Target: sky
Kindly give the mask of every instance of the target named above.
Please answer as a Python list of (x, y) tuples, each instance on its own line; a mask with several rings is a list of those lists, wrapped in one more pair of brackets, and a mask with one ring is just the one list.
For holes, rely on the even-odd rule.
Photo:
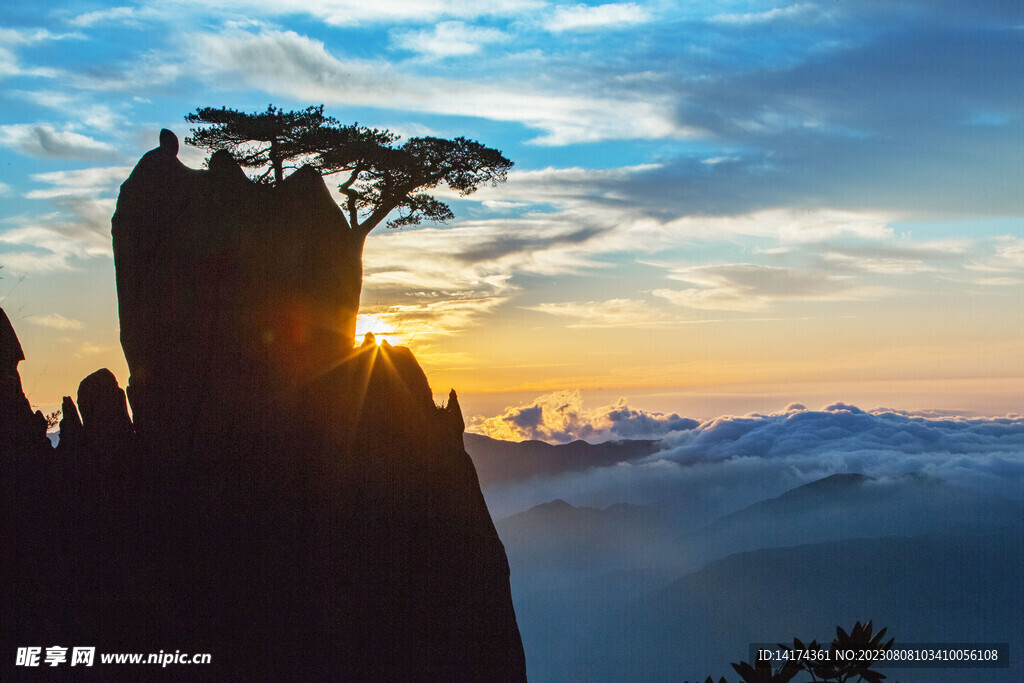
[[(584, 412), (601, 405), (707, 419), (728, 412), (780, 410), (795, 400), (816, 409), (843, 400), (863, 406), (999, 415), (1024, 411), (1024, 160), (1024, 6), (1010, 0), (875, 0), (558, 3), (541, 0), (450, 1), (167, 0), (140, 4), (6, 1), (0, 13), (0, 296), (26, 350), (20, 373), (30, 402), (49, 413), (89, 372), (108, 366), (125, 386), (129, 374), (119, 346), (109, 223), (120, 184), (165, 126), (186, 137), (185, 115), (202, 106), (299, 109), (322, 103), (338, 120), (391, 129), (402, 135), (466, 136), (502, 150), (516, 165), (505, 184), (462, 198), (445, 194), (457, 217), (446, 224), (373, 232), (366, 246), (361, 328), (413, 348), (439, 397), (454, 386), (473, 425), (486, 432), (487, 419), (572, 397)], [(180, 159), (201, 168), (205, 152), (183, 146)]]

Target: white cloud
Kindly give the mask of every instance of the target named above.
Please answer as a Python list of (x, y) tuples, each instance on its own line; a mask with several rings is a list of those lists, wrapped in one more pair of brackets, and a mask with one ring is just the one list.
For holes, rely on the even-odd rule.
[(114, 190), (127, 178), (133, 168), (126, 166), (106, 166), (81, 169), (32, 174), (31, 178), (36, 181), (50, 184), (51, 188), (43, 190), (32, 190), (25, 196), (32, 199), (49, 199), (65, 196), (94, 196)]
[(697, 309), (751, 311), (763, 310), (779, 300), (831, 301), (870, 298), (884, 295), (887, 291), (878, 287), (861, 287), (853, 277), (836, 275), (817, 270), (765, 266), (746, 263), (733, 263), (691, 267), (671, 272), (670, 278), (697, 285), (698, 288), (679, 290), (659, 289), (651, 293), (676, 305)]
[(157, 91), (181, 77), (187, 70), (180, 61), (177, 52), (173, 57), (155, 52), (138, 55), (131, 60), (120, 64), (108, 65), (103, 68), (70, 71), (60, 74), (75, 88), (99, 92), (130, 92), (136, 99), (142, 94)]
[(515, 170), (510, 173), (507, 183), (496, 188), (492, 193), (504, 197), (529, 201), (552, 201), (578, 199), (585, 199), (594, 188), (607, 195), (608, 187), (617, 183), (622, 183), (639, 174), (661, 168), (659, 164), (642, 164), (613, 168), (552, 167), (532, 170)]
[(101, 23), (122, 23), (136, 19), (139, 13), (135, 7), (127, 6), (120, 6), (102, 10), (98, 10), (84, 13), (72, 18), (68, 21), (69, 24), (80, 27), (86, 27)]
[(43, 77), (54, 77), (58, 74), (57, 70), (49, 68), (35, 67), (26, 68), (21, 66), (13, 48), (17, 46), (30, 45), (46, 41), (83, 37), (79, 34), (62, 34), (54, 33), (46, 29), (15, 29), (0, 27), (0, 78), (17, 75)]
[(776, 8), (762, 12), (721, 14), (711, 17), (709, 21), (722, 24), (741, 25), (761, 24), (779, 21), (801, 22), (814, 21), (819, 19), (823, 16), (823, 12), (819, 6), (813, 3), (801, 3), (782, 8)]
[[(521, 273), (565, 274), (610, 267), (602, 254), (671, 254), (684, 245), (744, 243), (745, 239), (769, 240), (779, 246), (759, 248), (753, 251), (788, 264), (722, 263), (700, 266), (680, 265), (677, 261), (649, 259), (643, 263), (668, 271), (669, 277), (689, 284), (686, 288), (660, 287), (650, 294), (694, 313), (687, 315), (629, 293), (607, 301), (542, 302), (525, 308), (565, 319), (568, 326), (578, 328), (663, 328), (710, 322), (695, 311), (763, 312), (782, 302), (861, 301), (894, 295), (906, 281), (897, 278), (955, 268), (975, 246), (970, 240), (914, 241), (894, 234), (887, 217), (875, 214), (822, 209), (813, 211), (780, 209), (733, 216), (685, 216), (675, 219), (656, 219), (637, 211), (631, 192), (644, 174), (660, 169), (655, 165), (609, 169), (555, 168), (512, 172), (506, 184), (481, 191), (483, 202), (500, 202), (502, 207), (554, 205), (554, 210), (523, 213), (519, 217), (461, 222), (450, 228), (380, 235), (378, 245), (368, 248), (367, 283), (392, 297), (402, 292), (471, 292), (515, 298), (514, 276)], [(893, 278), (879, 283), (877, 275)]]
[(23, 98), (35, 104), (53, 109), (66, 110), (70, 105), (76, 101), (75, 97), (66, 92), (51, 90), (43, 90), (31, 91), (15, 90), (8, 93)]
[(933, 272), (939, 269), (935, 266), (927, 264), (922, 259), (898, 258), (872, 258), (860, 257), (837, 252), (827, 252), (822, 256), (826, 261), (840, 269), (848, 268), (864, 272), (889, 275), (906, 274), (925, 272)]
[(423, 24), (433, 23), (442, 18), (472, 19), (482, 16), (499, 16), (512, 15), (543, 5), (542, 0), (494, 0), (484, 3), (468, 0), (377, 0), (371, 3), (360, 0), (320, 0), (313, 2), (302, 0), (179, 0), (180, 4), (201, 6), (204, 11), (243, 12), (249, 16), (277, 16), (293, 14), (308, 15), (334, 26), (349, 26), (367, 23), (392, 23), (401, 22)]
[(997, 258), (1004, 264), (1013, 268), (1024, 268), (1024, 239), (1013, 237), (1005, 237), (1000, 242), (996, 250)]
[(0, 243), (29, 248), (0, 254), (0, 263), (14, 273), (44, 272), (74, 269), (78, 261), (111, 256), (110, 235), (110, 218), (114, 211), (115, 199), (96, 199), (77, 196), (61, 196), (51, 200), (61, 212), (56, 215), (47, 216), (0, 234)]
[(398, 47), (430, 57), (437, 58), (472, 55), (479, 52), (485, 44), (509, 40), (508, 35), (497, 29), (482, 27), (470, 26), (458, 21), (449, 21), (436, 24), (432, 30), (400, 31), (393, 33), (392, 38)]
[(32, 156), (47, 158), (65, 158), (89, 160), (111, 160), (119, 157), (117, 150), (111, 145), (69, 130), (58, 130), (48, 124), (11, 124), (0, 126), (0, 145), (15, 149), (22, 153)]
[(485, 200), (480, 203), (486, 208), (500, 210), (522, 208), (529, 205), (526, 202), (515, 202), (496, 200)]
[(612, 3), (593, 6), (582, 4), (571, 6), (559, 6), (545, 24), (545, 29), (554, 32), (611, 29), (643, 23), (650, 21), (652, 16), (649, 10), (641, 5), (631, 2), (629, 3)]
[(55, 33), (48, 30), (40, 28), (30, 29), (15, 29), (0, 27), (0, 43), (7, 45), (29, 45), (52, 40), (59, 40), (71, 38), (82, 38), (81, 34), (75, 33)]
[(994, 277), (992, 278), (981, 278), (969, 280), (969, 283), (983, 286), (1000, 287), (1024, 285), (1024, 279), (1007, 277)]
[(75, 122), (74, 128), (81, 126), (109, 133), (123, 131), (129, 123), (125, 116), (106, 104), (90, 102), (80, 95), (62, 91), (48, 90), (37, 90), (35, 91), (13, 91), (9, 94), (23, 98), (35, 104), (56, 110), (67, 119)]
[[(741, 237), (774, 239), (782, 247), (828, 243), (844, 239), (852, 239), (896, 244), (896, 236), (889, 224), (899, 217), (875, 212), (821, 208), (812, 210), (779, 208), (727, 215), (691, 214), (684, 203), (673, 206), (670, 198), (673, 187), (657, 176), (668, 170), (658, 163), (615, 168), (591, 169), (577, 167), (512, 170), (506, 184), (487, 191), (487, 198), (502, 201), (548, 203), (579, 212), (571, 218), (578, 221), (582, 212), (590, 219), (617, 226), (615, 236), (622, 238), (615, 248), (651, 252), (678, 245), (681, 240), (706, 241), (726, 241)], [(962, 241), (953, 240), (949, 245), (939, 242), (921, 243), (921, 251), (934, 252), (965, 248)], [(644, 214), (645, 204), (651, 192), (651, 185), (659, 191), (657, 210), (657, 216)], [(909, 250), (916, 244), (906, 240)]]
[(697, 421), (682, 417), (675, 413), (666, 414), (629, 408), (625, 399), (620, 399), (614, 404), (590, 410), (583, 408), (582, 394), (578, 391), (561, 391), (540, 396), (529, 404), (508, 408), (500, 415), (488, 418), (475, 418), (468, 430), (497, 439), (510, 441), (539, 440), (556, 443), (565, 443), (576, 440), (583, 440), (594, 443), (611, 439), (647, 439), (662, 438), (673, 432), (692, 429), (700, 425)]
[(1024, 239), (1010, 235), (1005, 235), (986, 241), (987, 253), (977, 253), (975, 259), (966, 265), (966, 270), (992, 274), (981, 280), (973, 279), (972, 281), (978, 284), (994, 285), (999, 284), (1016, 284), (1018, 271), (1024, 270)]
[(591, 266), (584, 256), (588, 231), (538, 216), (528, 220), (517, 219), (465, 222), (446, 228), (429, 227), (401, 232), (377, 232), (368, 239), (364, 261), (365, 285), (397, 296), (404, 292), (444, 292), (449, 295), (470, 296), (505, 294), (514, 289), (509, 280), (515, 273), (530, 272), (549, 275)]
[(544, 303), (524, 308), (548, 314), (568, 318), (572, 321), (566, 326), (572, 328), (616, 328), (621, 327), (638, 328), (655, 328), (680, 325), (686, 322), (653, 307), (643, 300), (618, 298), (603, 301)]
[(80, 321), (66, 317), (58, 313), (54, 313), (49, 315), (39, 316), (30, 316), (29, 321), (33, 324), (40, 326), (60, 330), (75, 330), (80, 329), (84, 326)]
[[(553, 168), (511, 172), (507, 184), (481, 191), (480, 199), (501, 208), (555, 207), (506, 218), (460, 222), (451, 228), (381, 235), (379, 258), (366, 281), (392, 296), (404, 291), (488, 292), (515, 299), (514, 277), (520, 273), (566, 274), (611, 267), (602, 254), (665, 254), (644, 259), (645, 265), (666, 270), (670, 278), (688, 283), (685, 288), (660, 287), (649, 293), (679, 308), (667, 310), (663, 302), (642, 299), (636, 291), (607, 301), (541, 302), (525, 309), (560, 317), (573, 328), (669, 328), (714, 321), (696, 311), (760, 312), (787, 302), (858, 301), (890, 297), (912, 285), (917, 292), (922, 281), (907, 278), (932, 273), (952, 274), (978, 245), (972, 240), (915, 240), (895, 234), (886, 215), (852, 211), (778, 209), (731, 216), (687, 216), (664, 220), (638, 212), (632, 191), (642, 184), (643, 175), (659, 171), (657, 164), (613, 169)], [(750, 243), (750, 238), (773, 245), (751, 249), (769, 262), (728, 262), (698, 266), (678, 263), (679, 247), (719, 244), (727, 248)], [(1002, 245), (1012, 254), (1012, 242)]]
[(1017, 416), (1001, 418), (981, 418), (961, 416), (926, 417), (919, 413), (892, 412), (885, 409), (867, 412), (845, 403), (836, 403), (817, 411), (800, 410), (766, 415), (724, 416), (706, 422), (697, 430), (671, 439), (661, 457), (685, 464), (742, 457), (786, 461), (814, 472), (854, 471), (880, 477), (900, 476), (910, 472), (930, 473), (956, 481), (958, 470), (966, 458), (980, 457), (990, 462), (1001, 457), (1016, 462), (1017, 478), (1023, 474), (1024, 418)]
[(525, 273), (552, 275), (603, 267), (592, 256), (591, 242), (601, 233), (602, 227), (568, 219), (560, 215), (536, 214), (528, 217), (474, 221), (466, 220), (445, 228), (431, 227), (399, 231), (380, 231), (370, 235), (365, 249), (363, 300), (364, 311), (389, 317), (388, 321), (405, 339), (411, 324), (427, 336), (456, 332), (475, 324), (516, 295), (519, 289), (512, 281), (515, 275)]
[(544, 92), (534, 83), (497, 84), (422, 76), (400, 72), (387, 62), (336, 58), (327, 51), (323, 43), (291, 31), (264, 31), (257, 33), (236, 30), (217, 34), (194, 35), (191, 48), (197, 73), (210, 80), (235, 88), (239, 83), (272, 94), (331, 104), (357, 105), (484, 118), (501, 121), (518, 122), (543, 133), (532, 141), (536, 144), (559, 145), (615, 139), (652, 139), (693, 135), (693, 131), (676, 124), (672, 97), (623, 93), (597, 97), (587, 94), (573, 94), (568, 87), (558, 92)]
[(77, 357), (82, 357), (89, 356), (108, 351), (113, 347), (107, 346), (100, 346), (87, 341), (82, 343), (74, 355)]
[[(13, 274), (21, 275), (29, 273), (43, 273), (70, 269), (66, 255), (53, 252), (15, 251), (0, 254), (0, 265)], [(0, 242), (5, 241), (0, 235)]]

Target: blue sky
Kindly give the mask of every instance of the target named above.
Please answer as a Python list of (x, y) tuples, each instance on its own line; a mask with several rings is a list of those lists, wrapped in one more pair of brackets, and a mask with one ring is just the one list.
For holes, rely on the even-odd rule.
[[(118, 346), (109, 228), (117, 187), (164, 126), (186, 136), (185, 115), (199, 106), (303, 108), (320, 102), (337, 118), (414, 135), (468, 136), (500, 149), (517, 164), (507, 184), (452, 202), (457, 218), (448, 225), (374, 233), (366, 249), (365, 325), (413, 346), (440, 394), (450, 385), (469, 393), (667, 388), (724, 394), (804, 396), (906, 398), (916, 406), (1012, 410), (1024, 384), (1021, 309), (1024, 297), (1024, 96), (1024, 9), (1016, 2), (889, 1), (556, 3), (539, 0), (497, 0), (487, 3), (398, 0), (305, 2), (168, 1), (139, 4), (9, 2), (0, 11), (0, 294), (29, 355), (21, 370), (32, 401), (53, 407), (90, 371), (105, 365), (128, 381)], [(200, 167), (204, 154), (183, 148), (182, 160)]]

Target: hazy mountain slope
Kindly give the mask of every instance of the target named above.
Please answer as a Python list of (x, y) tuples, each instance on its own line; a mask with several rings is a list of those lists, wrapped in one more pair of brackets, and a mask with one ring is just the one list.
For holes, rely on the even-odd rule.
[[(1024, 666), (1012, 656), (1024, 641), (1023, 617), (1008, 606), (1024, 589), (1024, 545), (1019, 537), (1008, 535), (865, 539), (760, 550), (732, 555), (638, 597), (630, 576), (618, 589), (611, 583), (590, 582), (560, 594), (560, 600), (516, 597), (531, 680), (652, 681), (704, 680), (707, 675), (732, 675), (730, 663), (747, 659), (750, 642), (784, 642), (794, 637), (830, 641), (838, 624), (848, 628), (856, 621), (871, 619), (901, 642), (1010, 642), (1012, 669), (889, 669), (882, 672), (901, 683), (1020, 681)], [(622, 600), (623, 589), (635, 599)]]
[(635, 460), (651, 454), (658, 450), (657, 441), (649, 440), (612, 441), (598, 444), (576, 441), (568, 444), (554, 445), (539, 441), (510, 442), (497, 440), (478, 434), (465, 433), (464, 444), (474, 463), (482, 487), (502, 483), (527, 480), (533, 477), (585, 470), (592, 467), (602, 467)]
[[(496, 522), (512, 567), (513, 594), (532, 680), (698, 680), (730, 673), (729, 662), (747, 658), (747, 643), (796, 637), (830, 639), (836, 626), (871, 619), (905, 641), (991, 641), (1024, 643), (1022, 619), (1011, 607), (1024, 588), (1024, 518), (1019, 504), (918, 475), (885, 482), (845, 473), (818, 480), (720, 518), (696, 533), (682, 534), (668, 507), (619, 505), (601, 510), (555, 501)], [(894, 670), (890, 681), (1017, 681), (1019, 671)]]
[(643, 506), (621, 504), (602, 509), (573, 506), (560, 499), (495, 522), (496, 528), (506, 547), (513, 575), (524, 587), (550, 584), (558, 578), (577, 579), (611, 572), (651, 568), (674, 568), (680, 563), (674, 549), (678, 547), (678, 536), (656, 511)]
[(1017, 528), (1024, 517), (1024, 504), (929, 477), (916, 475), (890, 480), (877, 480), (857, 474), (835, 474), (786, 492), (778, 497), (759, 502), (719, 519), (684, 539), (689, 557), (701, 564), (733, 553), (765, 547), (776, 547), (846, 539), (891, 536), (913, 536), (935, 533), (955, 534), (1005, 532)]

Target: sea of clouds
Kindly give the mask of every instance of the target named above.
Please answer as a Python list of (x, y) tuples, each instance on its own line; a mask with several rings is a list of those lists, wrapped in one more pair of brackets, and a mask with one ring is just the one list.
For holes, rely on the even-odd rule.
[(814, 411), (794, 402), (778, 412), (723, 416), (701, 422), (676, 415), (632, 409), (624, 400), (594, 410), (584, 409), (578, 391), (543, 395), (528, 405), (510, 408), (498, 416), (473, 422), (470, 430), (508, 440), (538, 439), (560, 444), (577, 438), (593, 442), (615, 439), (660, 439), (660, 450), (643, 460), (490, 488), (484, 493), (496, 519), (560, 497), (576, 505), (603, 507), (621, 502), (672, 505), (709, 519), (835, 473), (858, 473), (881, 480), (893, 480), (910, 475), (922, 475), (994, 496), (1018, 500), (1024, 497), (1024, 416), (978, 417), (939, 411), (909, 412), (883, 408), (868, 410), (838, 402)]

